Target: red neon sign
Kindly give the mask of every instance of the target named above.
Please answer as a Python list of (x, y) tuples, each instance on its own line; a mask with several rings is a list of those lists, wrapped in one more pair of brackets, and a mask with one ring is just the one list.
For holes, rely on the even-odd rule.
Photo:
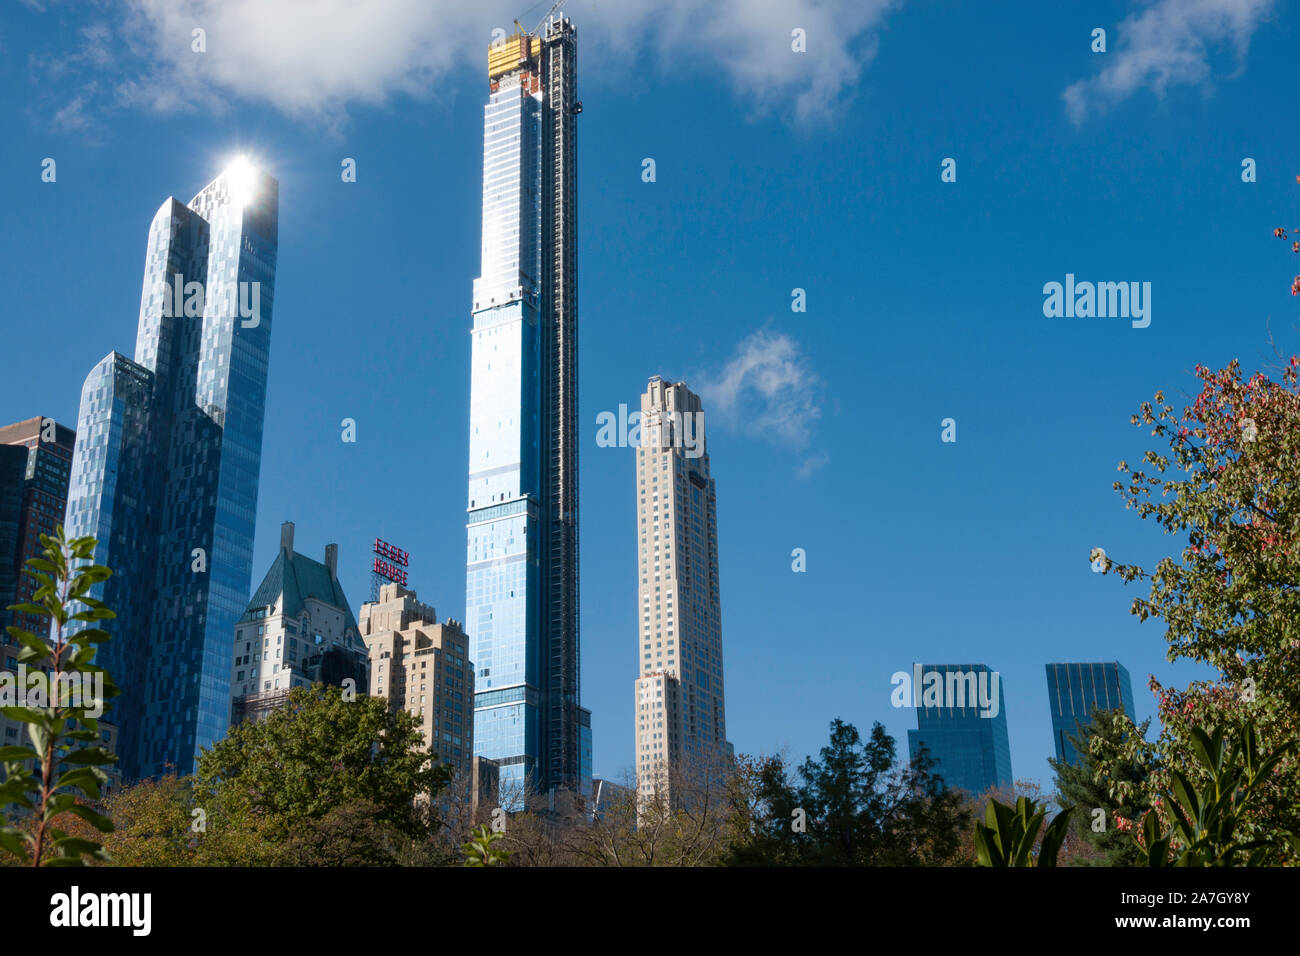
[(406, 571), (387, 562), (377, 556), (374, 560), (373, 571), (378, 575), (403, 586), (407, 586), (407, 573)]
[(409, 553), (377, 537), (374, 542), (373, 553), (404, 567), (409, 566)]

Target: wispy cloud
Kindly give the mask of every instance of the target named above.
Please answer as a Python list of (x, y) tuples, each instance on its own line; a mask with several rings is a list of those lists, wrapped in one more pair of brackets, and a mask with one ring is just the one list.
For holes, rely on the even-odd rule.
[(1062, 93), (1068, 115), (1076, 125), (1146, 87), (1161, 98), (1173, 86), (1209, 84), (1212, 76), (1212, 54), (1229, 49), (1239, 70), (1253, 35), (1275, 5), (1275, 0), (1158, 0), (1125, 20), (1115, 30), (1116, 49), (1098, 57), (1103, 65), (1096, 75), (1073, 83)]
[(796, 472), (796, 476), (801, 479), (807, 479), (822, 468), (829, 462), (830, 458), (829, 454), (825, 452), (820, 452), (805, 460)]
[(807, 449), (817, 422), (821, 416), (821, 382), (796, 342), (785, 334), (759, 330), (742, 341), (720, 371), (697, 378), (706, 410), (711, 419), (796, 450)]
[[(387, 102), (402, 95), (423, 100), (437, 95), (438, 83), (454, 69), (483, 61), (494, 27), (509, 30), (522, 5), (518, 0), (150, 0), (122, 0), (114, 21), (82, 36), (80, 49), (36, 56), (49, 78), (74, 73), (84, 76), (92, 64), (105, 81), (99, 109), (121, 107), (168, 111), (219, 108), (235, 99), (268, 104), (288, 116), (333, 125), (342, 122), (351, 106)], [(604, 68), (634, 72), (644, 61), (666, 73), (723, 76), (752, 112), (779, 112), (800, 123), (828, 121), (859, 85), (861, 74), (874, 57), (881, 23), (902, 0), (574, 0), (566, 6), (584, 38), (583, 60), (600, 68), (585, 74), (584, 83), (597, 83)], [(806, 53), (792, 51), (793, 30), (805, 31)], [(192, 50), (194, 29), (205, 30), (206, 52)], [(540, 16), (540, 7), (521, 19)]]

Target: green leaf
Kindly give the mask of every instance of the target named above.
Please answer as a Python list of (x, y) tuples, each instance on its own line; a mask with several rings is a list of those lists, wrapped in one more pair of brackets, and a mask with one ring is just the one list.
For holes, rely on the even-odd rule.
[(109, 817), (99, 813), (90, 806), (83, 804), (78, 804), (67, 811), (89, 823), (101, 832), (108, 833), (115, 831), (115, 825)]
[(64, 763), (75, 764), (105, 765), (114, 763), (118, 760), (114, 754), (103, 748), (86, 748), (72, 751), (62, 758)]
[(0, 707), (0, 714), (14, 721), (30, 724), (41, 721), (46, 717), (43, 710), (31, 707), (11, 706)]
[(26, 844), (25, 835), (11, 827), (0, 828), (0, 849), (15, 857), (25, 864), (31, 859)]
[(57, 780), (55, 786), (61, 790), (74, 787), (80, 788), (88, 798), (96, 800), (100, 797), (101, 786), (106, 780), (106, 775), (95, 768), (81, 767), (62, 774)]
[(1048, 827), (1044, 834), (1037, 863), (1038, 867), (1055, 867), (1060, 849), (1067, 835), (1070, 819), (1075, 807), (1066, 807), (1059, 812)]
[(8, 606), (8, 610), (26, 614), (45, 616), (49, 616), (50, 612), (48, 607), (41, 605), (30, 603), (22, 603)]

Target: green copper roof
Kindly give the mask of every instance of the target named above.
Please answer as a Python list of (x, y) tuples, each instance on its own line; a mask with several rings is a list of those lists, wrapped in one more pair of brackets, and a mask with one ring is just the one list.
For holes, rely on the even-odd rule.
[(296, 618), (304, 608), (306, 599), (312, 598), (344, 610), (346, 625), (354, 630), (359, 630), (349, 604), (338, 581), (333, 578), (325, 565), (301, 554), (281, 548), (274, 562), (254, 594), (238, 624), (253, 620), (252, 613), (257, 609), (273, 606), (283, 594), (283, 615)]

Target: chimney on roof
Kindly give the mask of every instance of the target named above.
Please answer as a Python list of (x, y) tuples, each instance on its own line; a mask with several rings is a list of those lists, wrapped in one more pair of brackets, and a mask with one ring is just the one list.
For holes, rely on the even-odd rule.
[(291, 553), (293, 552), (294, 536), (294, 523), (290, 521), (286, 521), (282, 524), (281, 531), (280, 546), (282, 550), (286, 550)]
[(337, 563), (338, 545), (335, 543), (326, 544), (325, 551), (325, 564), (329, 571), (332, 579), (337, 579)]

